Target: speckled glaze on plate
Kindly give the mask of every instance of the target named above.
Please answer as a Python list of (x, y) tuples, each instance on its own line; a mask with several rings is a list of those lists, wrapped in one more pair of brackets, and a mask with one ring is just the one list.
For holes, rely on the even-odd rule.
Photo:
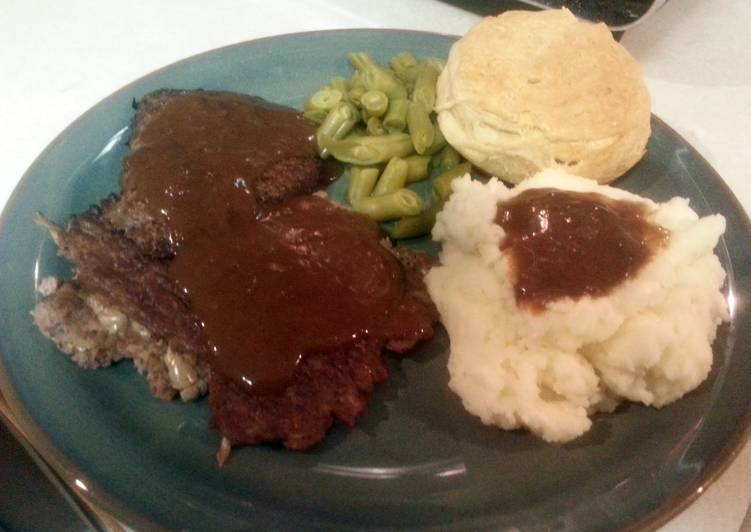
[[(354, 431), (335, 428), (322, 445), (307, 453), (289, 453), (271, 445), (237, 450), (223, 470), (214, 464), (220, 436), (207, 428), (208, 410), (205, 400), (190, 405), (155, 401), (129, 363), (94, 372), (78, 369), (37, 332), (28, 316), (37, 299), (34, 288), (43, 276), (69, 273), (49, 238), (31, 220), (36, 210), (60, 224), (117, 189), (119, 169), (130, 132), (133, 100), (162, 87), (220, 89), (260, 95), (277, 103), (300, 106), (306, 96), (335, 75), (348, 75), (347, 52), (365, 50), (383, 61), (405, 49), (419, 56), (445, 56), (455, 37), (406, 31), (347, 30), (287, 35), (239, 44), (190, 58), (142, 78), (102, 101), (65, 130), (38, 158), (14, 192), (0, 223), (0, 389), (35, 446), (74, 488), (135, 528), (268, 529), (451, 528), (455, 529), (596, 530), (659, 525), (690, 502), (735, 457), (748, 433), (751, 397), (751, 315), (746, 300), (751, 292), (751, 230), (745, 213), (719, 177), (687, 143), (656, 118), (646, 158), (616, 185), (657, 200), (685, 195), (700, 214), (723, 213), (729, 226), (716, 252), (728, 273), (727, 295), (734, 319), (722, 328), (714, 345), (715, 365), (708, 382), (682, 400), (659, 411), (630, 404), (607, 416), (598, 416), (590, 433), (568, 445), (549, 445), (521, 431), (501, 433), (466, 414), (447, 386), (447, 337), (442, 333), (400, 363), (391, 363), (392, 378), (374, 394), (370, 407)], [(333, 186), (333, 196), (340, 197), (342, 183)]]

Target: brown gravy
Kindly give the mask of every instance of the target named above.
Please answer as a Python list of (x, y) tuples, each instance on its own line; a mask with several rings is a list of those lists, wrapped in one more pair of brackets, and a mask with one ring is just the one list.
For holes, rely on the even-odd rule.
[(236, 220), (256, 213), (258, 200), (254, 185), (256, 180), (273, 169), (276, 161), (308, 159), (315, 156), (314, 138), (315, 128), (293, 110), (273, 105), (260, 99), (235, 93), (194, 91), (180, 94), (161, 103), (159, 109), (151, 113), (154, 117), (142, 122), (137, 145), (133, 145), (124, 167), (123, 192), (142, 202), (149, 214), (165, 220), (173, 247), (178, 248), (183, 241), (199, 235), (210, 235), (233, 230)]
[(194, 311), (201, 319), (212, 353), (211, 360), (214, 368), (237, 382), (243, 382), (257, 393), (279, 391), (288, 383), (296, 365), (305, 353), (324, 352), (351, 345), (363, 335), (378, 335), (377, 328), (400, 301), (403, 290), (402, 270), (396, 259), (379, 242), (379, 230), (375, 224), (317, 197), (309, 196), (295, 199), (257, 221), (250, 221), (237, 232), (226, 232), (186, 242), (171, 267), (171, 273), (187, 291)]
[(160, 112), (158, 128), (151, 124), (153, 136), (143, 135), (126, 163), (123, 188), (167, 226), (175, 254), (168, 271), (188, 297), (207, 339), (212, 369), (243, 385), (244, 390), (257, 394), (278, 392), (287, 385), (299, 360), (307, 353), (324, 352), (350, 345), (363, 335), (378, 335), (377, 327), (398, 304), (404, 291), (401, 265), (379, 242), (380, 232), (377, 225), (317, 197), (299, 196), (268, 210), (262, 206), (254, 183), (271, 167), (313, 154), (312, 136), (314, 129), (293, 111), (260, 103), (248, 105), (248, 97), (226, 93), (183, 97)]
[(496, 221), (504, 230), (506, 235), (501, 247), (510, 256), (517, 302), (536, 311), (542, 311), (547, 303), (563, 297), (602, 296), (633, 275), (647, 262), (655, 250), (666, 243), (670, 235), (666, 230), (649, 222), (645, 206), (635, 202), (614, 200), (599, 194), (575, 192), (549, 188), (540, 188), (528, 190), (498, 205)]

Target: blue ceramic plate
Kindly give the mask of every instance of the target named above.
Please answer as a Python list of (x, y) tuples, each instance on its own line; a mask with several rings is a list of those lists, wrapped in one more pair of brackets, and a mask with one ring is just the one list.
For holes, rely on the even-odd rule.
[(205, 400), (194, 404), (164, 403), (151, 398), (144, 382), (128, 363), (95, 372), (78, 369), (35, 330), (28, 314), (36, 303), (35, 286), (45, 275), (66, 275), (69, 268), (56, 257), (54, 244), (31, 220), (37, 210), (60, 224), (117, 189), (119, 169), (130, 133), (133, 100), (161, 87), (220, 89), (256, 94), (283, 105), (301, 106), (305, 97), (335, 75), (348, 75), (347, 51), (368, 51), (382, 61), (406, 49), (418, 56), (446, 56), (454, 37), (403, 31), (353, 30), (287, 35), (240, 44), (194, 57), (153, 73), (108, 97), (65, 130), (40, 156), (18, 186), (3, 215), (0, 230), (0, 388), (34, 444), (73, 487), (134, 527), (300, 529), (406, 528), (589, 530), (660, 524), (692, 500), (731, 460), (746, 438), (751, 400), (751, 315), (744, 301), (751, 293), (751, 229), (741, 207), (719, 177), (688, 144), (656, 118), (646, 158), (617, 185), (658, 200), (685, 195), (700, 214), (723, 213), (729, 226), (717, 252), (729, 276), (727, 294), (734, 315), (730, 326), (723, 326), (715, 343), (715, 367), (708, 381), (686, 398), (659, 411), (634, 405), (623, 406), (613, 415), (598, 417), (590, 433), (568, 445), (548, 445), (524, 432), (502, 432), (485, 426), (463, 411), (458, 399), (447, 390), (447, 338), (441, 334), (403, 362), (392, 364), (392, 378), (377, 390), (368, 411), (354, 431), (335, 428), (323, 444), (310, 453), (290, 453), (271, 446), (249, 447), (234, 452), (229, 464), (220, 470), (214, 462), (220, 436), (207, 428), (209, 413)]

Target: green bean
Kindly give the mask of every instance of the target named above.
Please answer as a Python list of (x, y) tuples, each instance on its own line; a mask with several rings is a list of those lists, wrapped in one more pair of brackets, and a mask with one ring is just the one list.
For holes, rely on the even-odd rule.
[(348, 96), (351, 101), (359, 105), (362, 95), (368, 90), (363, 86), (353, 86), (348, 92)]
[(337, 89), (323, 88), (313, 94), (305, 105), (304, 109), (320, 109), (329, 110), (342, 100), (343, 93)]
[(411, 88), (414, 84), (416, 74), (419, 69), (419, 64), (413, 55), (406, 52), (392, 58), (391, 63), (390, 63), (396, 77), (407, 86)]
[(416, 215), (422, 210), (423, 203), (419, 196), (413, 191), (405, 188), (402, 188), (389, 194), (378, 196), (373, 196), (357, 200), (353, 206), (355, 211), (365, 215), (375, 221), (380, 222), (397, 219), (402, 217)]
[(435, 105), (436, 95), (436, 85), (438, 76), (441, 72), (435, 66), (429, 63), (423, 63), (416, 77), (412, 94), (412, 100), (423, 104), (428, 111), (432, 111)]
[(390, 100), (393, 99), (399, 99), (408, 100), (408, 92), (406, 87), (401, 83), (392, 93), (388, 95)]
[(321, 124), (325, 119), (328, 114), (328, 110), (322, 109), (311, 108), (303, 111), (303, 117), (315, 124)]
[(461, 161), (461, 157), (457, 151), (454, 148), (447, 144), (435, 157), (437, 158), (437, 165), (444, 171), (454, 167), (458, 165)]
[(402, 131), (406, 128), (407, 122), (407, 114), (409, 106), (409, 102), (405, 97), (404, 99), (400, 98), (396, 99), (392, 98), (390, 101), (389, 107), (383, 119), (383, 125), (389, 132), (393, 133)]
[(440, 200), (445, 201), (450, 197), (452, 191), (451, 188), (451, 184), (453, 180), (463, 176), (471, 171), (471, 165), (469, 162), (465, 162), (454, 167), (444, 172), (433, 181), (433, 188), (436, 195)]
[(406, 86), (412, 89), (419, 74), (423, 67), (422, 63), (418, 63), (416, 64), (407, 66), (401, 69), (397, 72), (394, 73), (400, 81)]
[(418, 65), (408, 70), (405, 74), (405, 81), (402, 82), (409, 88), (411, 94), (414, 89), (415, 83), (418, 76), (422, 69), (420, 65)]
[(318, 128), (316, 135), (320, 157), (327, 157), (328, 153), (324, 145), (326, 139), (330, 139), (334, 140), (342, 138), (351, 131), (359, 119), (359, 114), (357, 108), (349, 102), (340, 102), (331, 109), (323, 122)]
[(401, 53), (391, 58), (390, 65), (378, 65), (369, 54), (360, 52), (347, 55), (354, 69), (350, 78), (335, 78), (310, 97), (302, 109), (304, 117), (319, 125), (316, 134), (320, 157), (331, 156), (344, 163), (366, 167), (387, 165), (379, 181), (375, 168), (360, 169), (352, 168), (348, 198), (358, 202), (357, 195), (390, 195), (392, 191), (407, 184), (425, 179), (430, 175), (431, 163), (444, 169), (456, 163), (456, 153), (450, 149), (444, 149), (446, 142), (439, 128), (431, 119), (435, 98), (435, 82), (444, 65), (438, 60), (429, 58), (419, 61), (409, 52)]
[(404, 187), (406, 183), (408, 170), (408, 163), (403, 159), (399, 157), (393, 157), (388, 163), (384, 169), (373, 191), (374, 196), (384, 195), (395, 191)]
[(349, 184), (347, 194), (347, 198), (350, 205), (354, 205), (356, 201), (362, 198), (367, 197), (372, 193), (378, 179), (379, 169), (375, 167), (352, 166), (350, 173)]
[(386, 113), (389, 102), (388, 98), (384, 92), (377, 90), (369, 90), (363, 94), (360, 99), (360, 103), (364, 111), (371, 117), (381, 117)]
[(366, 130), (368, 135), (375, 136), (381, 136), (386, 134), (386, 131), (383, 127), (381, 120), (377, 117), (370, 117), (366, 123)]
[(362, 88), (366, 90), (365, 84), (364, 75), (362, 71), (356, 69), (350, 78), (350, 84), (352, 88)]
[(403, 217), (389, 230), (389, 234), (392, 239), (397, 239), (412, 238), (424, 235), (430, 233), (435, 222), (436, 215), (443, 208), (443, 201), (439, 200), (420, 213), (414, 216)]
[(402, 52), (396, 56), (391, 59), (390, 65), (395, 74), (399, 77), (400, 73), (411, 67), (417, 65), (417, 61), (415, 57), (411, 53), (407, 52)]
[(358, 120), (358, 111), (352, 104), (345, 102), (340, 102), (329, 111), (325, 120), (318, 129), (318, 134), (335, 139), (343, 138), (346, 134), (350, 132)]
[(410, 183), (422, 180), (428, 177), (429, 173), (429, 166), (432, 158), (428, 155), (413, 155), (404, 159), (408, 163), (407, 183)]
[(433, 125), (430, 120), (429, 113), (425, 106), (422, 103), (413, 101), (409, 103), (407, 115), (407, 125), (415, 150), (419, 154), (424, 154), (427, 148), (431, 146), (434, 140), (435, 130)]
[(355, 137), (351, 136), (340, 140), (323, 137), (320, 142), (323, 148), (327, 149), (337, 160), (346, 163), (368, 166), (384, 163), (394, 157), (405, 157), (412, 154), (414, 150), (410, 136), (405, 133), (396, 133), (375, 137), (359, 136)]
[(440, 73), (443, 69), (445, 65), (444, 61), (438, 58), (431, 57), (423, 59), (422, 63), (426, 64), (431, 67), (435, 69)]
[(341, 92), (343, 96), (347, 97), (346, 96), (351, 88), (351, 84), (350, 80), (341, 77), (337, 77), (332, 79), (329, 83), (329, 87), (333, 90), (337, 90)]
[(442, 133), (438, 124), (434, 124), (434, 139), (431, 145), (425, 150), (425, 154), (431, 155), (435, 154), (444, 148), (447, 144), (446, 140)]
[(394, 90), (396, 90), (401, 83), (390, 73), (376, 64), (368, 54), (361, 52), (357, 53), (352, 53), (348, 55), (349, 61), (361, 74), (363, 83), (368, 90), (379, 90), (390, 96)]

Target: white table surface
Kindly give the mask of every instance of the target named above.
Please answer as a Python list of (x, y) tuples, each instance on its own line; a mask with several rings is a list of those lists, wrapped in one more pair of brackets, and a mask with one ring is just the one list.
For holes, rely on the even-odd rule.
[[(360, 0), (212, 0), (165, 0), (158, 2), (139, 0), (120, 3), (95, 0), (0, 0), (0, 206), (4, 205), (21, 176), (33, 160), (62, 129), (91, 106), (126, 83), (174, 61), (216, 47), (268, 35), (310, 30), (355, 27), (394, 27), (462, 34), (479, 19), (476, 15), (434, 0), (364, 2)], [(751, 213), (751, 175), (744, 157), (751, 144), (751, 3), (746, 0), (673, 0), (654, 16), (624, 35), (622, 42), (642, 63), (653, 101), (653, 111), (695, 146), (728, 183), (747, 211)], [(729, 469), (691, 505), (662, 529), (669, 532), (704, 530), (736, 532), (741, 527), (751, 496), (751, 445), (746, 445)]]

